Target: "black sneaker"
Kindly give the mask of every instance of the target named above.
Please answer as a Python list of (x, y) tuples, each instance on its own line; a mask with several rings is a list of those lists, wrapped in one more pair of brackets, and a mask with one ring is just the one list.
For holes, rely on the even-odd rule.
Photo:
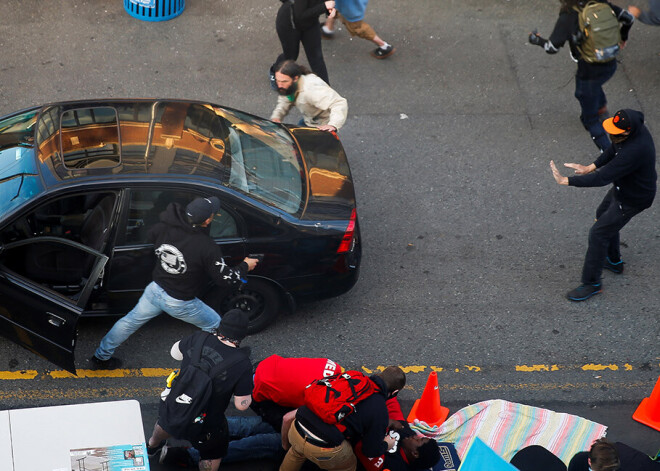
[(106, 360), (102, 360), (93, 355), (89, 360), (92, 366), (92, 369), (101, 369), (106, 370), (119, 369), (122, 365), (122, 361), (116, 357), (112, 357)]
[(151, 457), (155, 456), (155, 455), (160, 453), (162, 449), (166, 444), (166, 440), (162, 440), (160, 443), (154, 446), (149, 446), (147, 441), (147, 454)]
[(615, 263), (610, 260), (608, 256), (605, 261), (603, 267), (608, 270), (616, 274), (622, 274), (624, 270), (624, 262), (621, 260)]
[(269, 81), (271, 89), (277, 91), (277, 86), (275, 77), (275, 73), (272, 67), (269, 70)]
[(583, 284), (572, 290), (567, 293), (567, 299), (571, 301), (578, 302), (586, 300), (593, 296), (602, 292), (602, 286), (600, 282), (595, 284)]
[(394, 53), (396, 49), (391, 45), (389, 45), (384, 49), (380, 47), (376, 48), (371, 54), (372, 56), (378, 59), (383, 59), (388, 57)]

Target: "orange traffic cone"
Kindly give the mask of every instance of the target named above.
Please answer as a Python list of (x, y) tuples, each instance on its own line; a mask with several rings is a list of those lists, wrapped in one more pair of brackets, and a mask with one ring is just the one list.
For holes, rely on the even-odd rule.
[(632, 416), (634, 420), (660, 431), (660, 379), (659, 377), (650, 397), (644, 398)]
[(449, 412), (448, 408), (441, 406), (441, 403), (436, 372), (432, 371), (429, 376), (423, 393), (420, 399), (416, 400), (406, 420), (411, 423), (416, 419), (425, 422), (430, 426), (441, 425), (446, 419)]

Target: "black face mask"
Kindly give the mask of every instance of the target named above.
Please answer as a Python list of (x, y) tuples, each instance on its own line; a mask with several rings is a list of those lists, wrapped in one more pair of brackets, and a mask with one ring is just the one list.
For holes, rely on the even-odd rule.
[(609, 136), (612, 142), (612, 143), (617, 144), (622, 142), (626, 140), (629, 136), (630, 135), (625, 135), (621, 134), (615, 135), (610, 134)]
[(297, 82), (293, 82), (291, 86), (285, 89), (286, 88), (278, 88), (278, 93), (281, 95), (285, 96), (294, 94), (296, 90), (297, 86)]

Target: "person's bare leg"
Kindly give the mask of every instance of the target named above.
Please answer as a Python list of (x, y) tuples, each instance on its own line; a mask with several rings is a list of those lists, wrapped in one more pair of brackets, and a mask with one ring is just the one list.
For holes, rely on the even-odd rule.
[(372, 40), (374, 43), (380, 47), (381, 47), (387, 44), (386, 42), (381, 39), (378, 35), (375, 35), (373, 39)]
[(200, 460), (199, 463), (199, 470), (202, 471), (217, 471), (219, 468), (221, 461), (221, 459), (214, 459), (212, 460)]
[(147, 447), (155, 447), (164, 440), (170, 437), (170, 436), (156, 421), (152, 435), (149, 439), (147, 443)]

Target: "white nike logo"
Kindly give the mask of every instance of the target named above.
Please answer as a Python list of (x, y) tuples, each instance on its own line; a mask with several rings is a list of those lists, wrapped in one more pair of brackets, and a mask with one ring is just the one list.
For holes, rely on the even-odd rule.
[(186, 404), (191, 404), (193, 399), (184, 393), (177, 397), (175, 400), (177, 403)]

